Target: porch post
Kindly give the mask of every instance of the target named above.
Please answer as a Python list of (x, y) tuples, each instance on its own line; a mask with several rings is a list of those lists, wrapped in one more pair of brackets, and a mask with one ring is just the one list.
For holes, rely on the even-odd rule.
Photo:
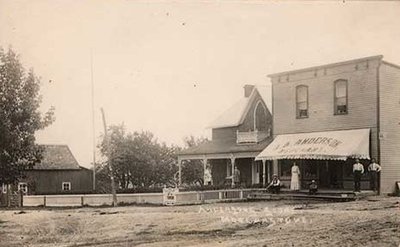
[(264, 159), (262, 159), (262, 174), (263, 180), (262, 182), (265, 187), (266, 181), (266, 160)]
[(279, 173), (278, 160), (273, 160), (273, 165), (272, 163), (273, 167), (272, 166), (273, 169), (273, 173), (279, 175)]
[(182, 161), (181, 158), (178, 157), (178, 173), (179, 171), (178, 178), (178, 187), (180, 187), (182, 183), (182, 178), (181, 174), (182, 172), (181, 165)]
[(231, 171), (232, 177), (231, 181), (231, 185), (233, 188), (235, 184), (234, 183), (234, 170), (235, 162), (235, 158), (232, 154), (231, 159)]
[(270, 183), (271, 183), (272, 171), (272, 162), (268, 162), (267, 167), (267, 179), (268, 177), (267, 182)]
[(205, 177), (206, 172), (208, 159), (204, 157), (203, 160), (203, 184), (206, 185), (206, 175)]

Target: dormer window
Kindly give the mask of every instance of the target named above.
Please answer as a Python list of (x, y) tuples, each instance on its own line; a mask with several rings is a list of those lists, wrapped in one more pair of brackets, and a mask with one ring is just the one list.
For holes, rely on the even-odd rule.
[(334, 82), (334, 114), (336, 115), (340, 115), (347, 114), (348, 112), (348, 95), (347, 88), (348, 88), (346, 80), (338, 80)]
[(308, 118), (308, 86), (302, 85), (300, 85), (296, 87), (296, 118)]

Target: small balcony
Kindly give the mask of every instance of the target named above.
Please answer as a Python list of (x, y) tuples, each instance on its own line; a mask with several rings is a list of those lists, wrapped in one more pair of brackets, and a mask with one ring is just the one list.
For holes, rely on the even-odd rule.
[(258, 143), (264, 140), (269, 137), (271, 133), (270, 134), (271, 130), (269, 129), (266, 131), (259, 131), (257, 130), (245, 132), (239, 132), (239, 130), (238, 129), (236, 133), (237, 137), (237, 144), (245, 144)]

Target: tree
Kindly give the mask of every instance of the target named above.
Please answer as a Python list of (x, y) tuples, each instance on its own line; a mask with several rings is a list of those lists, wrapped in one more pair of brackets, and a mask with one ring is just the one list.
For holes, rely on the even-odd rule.
[[(173, 178), (173, 174), (177, 171), (176, 160), (176, 153), (177, 147), (170, 147), (165, 144), (160, 144), (151, 132), (145, 131), (139, 132), (127, 133), (123, 125), (109, 126), (109, 142), (111, 153), (110, 157), (113, 168), (114, 178), (120, 189), (126, 189), (131, 187), (138, 188), (147, 188), (153, 186), (159, 186), (170, 183)], [(103, 141), (100, 145), (100, 149), (103, 155), (108, 151), (107, 142)], [(108, 164), (103, 164), (103, 171), (108, 171)]]
[[(182, 161), (182, 182), (186, 184), (194, 184), (198, 183), (203, 184), (204, 170), (204, 168), (202, 160), (186, 160)], [(191, 148), (196, 147), (208, 141), (208, 139), (203, 137), (199, 137), (197, 138), (193, 136), (189, 136), (184, 138), (185, 148)]]
[(53, 107), (43, 115), (39, 110), (41, 99), (39, 92), (40, 88), (40, 81), (31, 68), (27, 73), (21, 63), (17, 54), (11, 48), (6, 52), (0, 47), (0, 184), (15, 184), (23, 175), (23, 171), (34, 166), (34, 164), (40, 161), (42, 157), (42, 151), (40, 147), (35, 144), (35, 132), (46, 127), (54, 121), (54, 109)]

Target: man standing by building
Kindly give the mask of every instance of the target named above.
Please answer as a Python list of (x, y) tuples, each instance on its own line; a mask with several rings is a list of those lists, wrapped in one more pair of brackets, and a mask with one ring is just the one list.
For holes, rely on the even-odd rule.
[(378, 190), (377, 189), (377, 180), (378, 174), (381, 170), (381, 166), (380, 165), (376, 163), (375, 159), (373, 159), (372, 158), (371, 163), (368, 167), (368, 171), (370, 175), (370, 188), (374, 191)]
[(360, 185), (361, 177), (364, 172), (364, 167), (359, 161), (359, 159), (357, 159), (356, 158), (355, 163), (353, 166), (354, 182), (354, 191), (359, 192), (360, 192)]

